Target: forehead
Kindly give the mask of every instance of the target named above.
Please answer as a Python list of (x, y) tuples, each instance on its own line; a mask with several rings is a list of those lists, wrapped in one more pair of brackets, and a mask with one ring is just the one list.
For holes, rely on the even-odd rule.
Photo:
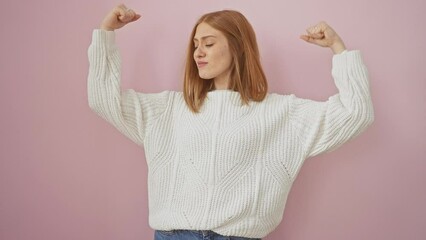
[(194, 40), (197, 40), (209, 37), (214, 38), (214, 37), (219, 38), (223, 38), (224, 36), (220, 31), (203, 22), (204, 23), (201, 23), (197, 26), (196, 31), (194, 36)]

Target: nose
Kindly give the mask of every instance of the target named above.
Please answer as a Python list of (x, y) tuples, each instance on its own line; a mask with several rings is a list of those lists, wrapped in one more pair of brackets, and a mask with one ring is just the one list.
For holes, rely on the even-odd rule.
[(194, 54), (196, 58), (200, 58), (205, 56), (205, 52), (204, 49), (200, 48), (202, 47), (200, 46), (196, 48)]

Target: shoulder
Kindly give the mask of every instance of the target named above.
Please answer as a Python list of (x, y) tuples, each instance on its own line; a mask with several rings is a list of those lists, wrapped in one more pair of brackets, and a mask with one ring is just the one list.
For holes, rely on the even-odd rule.
[(264, 100), (260, 102), (254, 104), (258, 104), (263, 107), (268, 114), (281, 114), (287, 112), (289, 108), (291, 102), (292, 94), (291, 95), (269, 92), (266, 96)]
[(182, 91), (168, 90), (167, 89), (166, 93), (167, 91), (171, 98), (173, 98), (175, 100), (184, 99), (183, 93)]
[(126, 98), (129, 98), (135, 96), (139, 99), (139, 101), (144, 107), (145, 108), (159, 108), (156, 110), (160, 110), (165, 108), (169, 108), (172, 106), (181, 102), (180, 99), (184, 99), (182, 97), (182, 92), (175, 91), (171, 90), (165, 90), (153, 92), (139, 92), (132, 90), (134, 89), (130, 89), (126, 91), (132, 94), (125, 94), (125, 96), (130, 96)]
[(182, 91), (171, 90), (167, 90), (162, 92), (166, 93), (165, 94), (169, 95), (169, 100), (172, 105), (177, 106), (175, 105), (180, 105), (185, 104), (184, 95)]
[(148, 92), (150, 93), (144, 92), (136, 92), (141, 96), (149, 96), (155, 98), (168, 98), (166, 99), (171, 100), (174, 98), (178, 97), (182, 97), (183, 95), (183, 93), (178, 91), (170, 90), (162, 90), (164, 91), (154, 92)]
[(287, 104), (294, 96), (294, 94), (284, 94), (269, 92), (263, 101), (266, 104)]

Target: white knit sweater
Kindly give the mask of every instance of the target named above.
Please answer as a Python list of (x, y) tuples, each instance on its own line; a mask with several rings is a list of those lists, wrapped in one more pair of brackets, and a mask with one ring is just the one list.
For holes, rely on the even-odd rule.
[(339, 92), (323, 102), (299, 98), (294, 95), (284, 95), (269, 93), (262, 103), (250, 102), (250, 106), (242, 105), (239, 93), (229, 90), (218, 90), (210, 92), (199, 114), (193, 114), (185, 104), (182, 92), (166, 91), (155, 93), (143, 93), (128, 89), (122, 91), (120, 87), (121, 68), (119, 52), (115, 42), (115, 32), (94, 29), (91, 44), (88, 49), (89, 64), (88, 85), (88, 103), (92, 110), (137, 144), (144, 147), (148, 169), (149, 224), (153, 229), (162, 230), (180, 229), (211, 230), (223, 235), (262, 238), (274, 230), (281, 221), (289, 191), (305, 159), (335, 149), (364, 131), (374, 120), (373, 106), (370, 96), (368, 74), (359, 50), (347, 51), (332, 57), (332, 75)]

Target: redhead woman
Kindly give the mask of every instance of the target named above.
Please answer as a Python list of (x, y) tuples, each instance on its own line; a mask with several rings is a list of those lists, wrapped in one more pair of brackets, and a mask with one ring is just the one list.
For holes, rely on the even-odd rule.
[(347, 50), (341, 38), (327, 23), (321, 22), (307, 29), (307, 34), (299, 37), (304, 41), (331, 49), (334, 54), (332, 60), (332, 75), (339, 92), (323, 102), (268, 92), (267, 79), (261, 65), (255, 33), (247, 19), (239, 11), (225, 10), (203, 14), (195, 24), (189, 39), (183, 83), (183, 91), (166, 90), (156, 93), (138, 92), (132, 89), (120, 90), (121, 62), (118, 46), (115, 41), (115, 30), (139, 19), (141, 15), (121, 3), (106, 15), (99, 28), (93, 30), (91, 43), (89, 47), (88, 102), (91, 109), (132, 141), (145, 149), (148, 171), (149, 224), (155, 231), (154, 240), (207, 239), (222, 240), (262, 239), (275, 229), (281, 221), (289, 191), (305, 160), (316, 155), (334, 150), (367, 129), (375, 119), (371, 100), (368, 74), (359, 50)]

